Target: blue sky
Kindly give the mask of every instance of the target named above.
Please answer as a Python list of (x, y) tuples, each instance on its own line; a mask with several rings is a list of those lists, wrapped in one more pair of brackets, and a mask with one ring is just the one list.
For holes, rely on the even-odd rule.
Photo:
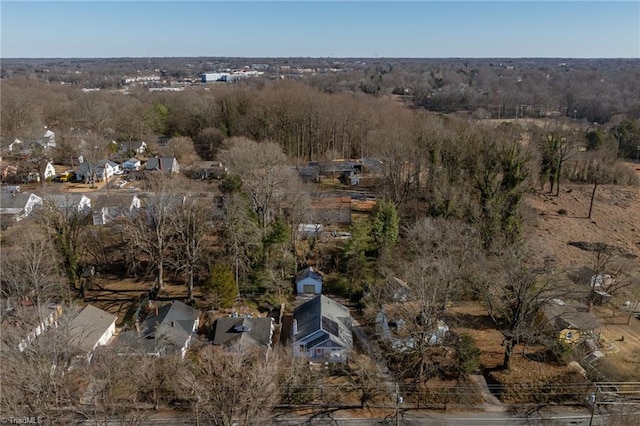
[(640, 1), (522, 1), (376, 1), (354, 2), (335, 1), (235, 2), (211, 1), (70, 1), (2, 1), (0, 5), (1, 19), (1, 57), (144, 57), (149, 56), (353, 57), (640, 57)]

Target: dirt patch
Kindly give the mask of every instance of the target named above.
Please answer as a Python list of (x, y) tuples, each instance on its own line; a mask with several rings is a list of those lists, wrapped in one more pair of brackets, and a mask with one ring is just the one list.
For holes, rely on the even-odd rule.
[(118, 317), (117, 325), (120, 325), (128, 312), (140, 302), (141, 298), (145, 296), (153, 285), (152, 281), (139, 280), (131, 278), (123, 279), (117, 279), (113, 277), (96, 277), (89, 289), (85, 291), (85, 301)]
[(640, 381), (640, 320), (633, 317), (629, 318), (628, 313), (618, 309), (609, 307), (595, 307), (593, 312), (603, 325), (601, 336), (601, 350), (605, 355), (605, 359), (599, 362), (597, 366), (604, 365), (603, 372), (607, 375), (612, 375), (609, 379), (614, 381), (623, 380)]
[(571, 242), (604, 243), (634, 257), (629, 266), (640, 267), (640, 188), (605, 185), (599, 187), (596, 193), (592, 218), (587, 218), (591, 194), (593, 186), (569, 184), (562, 186), (558, 197), (541, 192), (529, 195), (525, 200), (525, 204), (535, 212), (535, 217), (530, 217), (526, 224), (527, 228), (525, 232), (532, 247), (541, 257), (552, 256), (556, 270), (570, 270), (577, 265), (592, 266), (593, 256), (588, 250), (584, 250)]
[(452, 306), (447, 312), (445, 320), (449, 326), (450, 330), (460, 335), (466, 334), (472, 338), (480, 351), (480, 361), (482, 369), (494, 369), (498, 367), (502, 364), (504, 357), (503, 336), (496, 328), (486, 309), (482, 305), (477, 302), (463, 302)]
[(486, 372), (487, 382), (500, 390), (497, 394), (503, 402), (537, 402), (530, 399), (533, 394), (542, 393), (549, 401), (574, 398), (574, 394), (559, 395), (560, 389), (550, 393), (544, 390), (545, 386), (555, 383), (585, 383), (584, 378), (571, 372), (568, 367), (545, 362), (535, 361), (531, 355), (544, 350), (544, 347), (533, 347), (520, 344), (515, 347), (511, 358), (509, 370), (500, 370), (504, 357), (503, 336), (495, 327), (491, 318), (485, 308), (479, 302), (467, 302), (457, 304), (448, 310), (446, 320), (452, 331), (458, 334), (467, 334), (473, 339), (476, 345), (481, 352), (480, 357), (481, 368)]

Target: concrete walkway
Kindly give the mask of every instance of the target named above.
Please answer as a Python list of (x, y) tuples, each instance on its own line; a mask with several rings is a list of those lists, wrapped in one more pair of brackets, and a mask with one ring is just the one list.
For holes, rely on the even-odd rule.
[(500, 401), (489, 389), (488, 385), (484, 376), (480, 375), (471, 375), (470, 380), (477, 385), (480, 392), (482, 396), (484, 401), (482, 405), (483, 411), (492, 412), (502, 412), (506, 411), (507, 407), (502, 403)]

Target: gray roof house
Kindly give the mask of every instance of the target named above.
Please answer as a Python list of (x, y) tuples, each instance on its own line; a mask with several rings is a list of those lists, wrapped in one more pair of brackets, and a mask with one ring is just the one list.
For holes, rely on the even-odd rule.
[(93, 225), (105, 225), (118, 219), (125, 218), (141, 207), (141, 200), (137, 195), (125, 194), (115, 194), (110, 196), (104, 195), (99, 195), (93, 203)]
[(170, 173), (179, 173), (179, 166), (177, 161), (175, 157), (164, 157), (160, 158), (156, 157), (153, 157), (148, 159), (147, 163), (145, 165), (145, 170), (150, 171), (162, 171)]
[(46, 195), (44, 201), (47, 206), (55, 208), (66, 213), (81, 212), (88, 212), (91, 208), (91, 199), (84, 194), (70, 193), (64, 194), (52, 194)]
[(147, 144), (143, 141), (124, 141), (119, 144), (119, 152), (128, 153), (132, 151), (137, 154), (141, 154), (145, 152), (147, 148)]
[(115, 333), (116, 316), (102, 310), (91, 305), (87, 305), (69, 324), (70, 343), (81, 351), (88, 361), (90, 361), (94, 351), (99, 346), (106, 345)]
[(3, 192), (0, 196), (0, 214), (2, 217), (4, 223), (6, 217), (7, 221), (19, 221), (29, 216), (37, 205), (42, 205), (43, 201), (42, 198), (32, 193), (9, 193)]
[(139, 170), (141, 165), (141, 161), (135, 157), (131, 157), (133, 158), (130, 158), (122, 164), (122, 168), (125, 170)]
[(307, 267), (296, 274), (295, 282), (296, 284), (296, 292), (299, 294), (322, 294), (323, 274), (312, 267)]
[(549, 330), (553, 334), (557, 335), (559, 339), (563, 340), (569, 343), (574, 343), (583, 339), (588, 335), (598, 335), (602, 329), (602, 324), (590, 313), (584, 308), (580, 309), (579, 307), (568, 304), (558, 299), (554, 299), (544, 305), (538, 315), (537, 321), (541, 328)]
[(349, 352), (353, 347), (353, 338), (351, 325), (353, 321), (348, 308), (324, 295), (319, 295), (295, 308), (293, 313), (292, 336), (294, 356), (307, 356), (312, 361), (319, 362), (332, 361), (345, 362)]
[(197, 332), (199, 321), (199, 311), (179, 301), (174, 301), (158, 308), (154, 308), (141, 324), (136, 324), (136, 330), (124, 332), (119, 335), (114, 343), (116, 350), (120, 353), (146, 354), (153, 356), (163, 356), (177, 353), (184, 358), (193, 336)]
[(253, 347), (267, 351), (271, 348), (274, 329), (274, 319), (270, 317), (263, 318), (245, 317), (228, 317), (216, 319), (210, 338), (211, 343), (215, 345), (220, 345), (226, 348), (236, 346), (243, 348)]
[(220, 161), (199, 161), (191, 167), (190, 178), (206, 180), (211, 179), (221, 179), (225, 177), (228, 172), (228, 168), (224, 166)]

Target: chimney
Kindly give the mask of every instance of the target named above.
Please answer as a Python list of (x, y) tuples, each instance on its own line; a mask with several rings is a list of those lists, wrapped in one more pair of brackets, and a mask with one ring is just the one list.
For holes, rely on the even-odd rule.
[(158, 309), (157, 305), (154, 309), (154, 312), (155, 316), (158, 316)]
[(297, 321), (295, 318), (292, 323), (292, 334), (293, 336), (297, 335), (298, 331), (298, 326)]
[(138, 337), (142, 336), (141, 335), (140, 323), (138, 319), (137, 319), (135, 323), (135, 326)]
[(157, 156), (158, 162), (158, 169), (161, 170), (162, 170), (162, 158), (158, 157)]

